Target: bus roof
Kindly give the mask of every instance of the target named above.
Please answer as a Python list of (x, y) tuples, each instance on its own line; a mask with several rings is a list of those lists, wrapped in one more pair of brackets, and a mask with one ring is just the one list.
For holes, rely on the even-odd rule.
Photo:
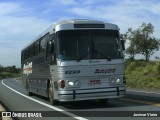
[(26, 46), (21, 50), (23, 50), (30, 46), (31, 45), (42, 37), (48, 33), (51, 35), (56, 32), (61, 30), (82, 29), (104, 29), (119, 30), (118, 26), (114, 24), (108, 23), (104, 23), (106, 22), (96, 20), (82, 19), (72, 19), (70, 20), (63, 20), (56, 23), (53, 23), (51, 26), (38, 36), (31, 42)]

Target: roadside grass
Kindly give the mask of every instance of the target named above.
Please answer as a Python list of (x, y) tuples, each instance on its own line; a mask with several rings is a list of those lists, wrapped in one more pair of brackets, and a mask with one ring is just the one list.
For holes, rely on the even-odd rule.
[(126, 63), (126, 71), (125, 69), (126, 79), (127, 87), (143, 88), (147, 88), (160, 89), (160, 61), (154, 62), (138, 61), (132, 61), (131, 63), (131, 61)]
[(21, 74), (13, 73), (5, 72), (1, 72), (0, 75), (0, 79), (10, 78), (19, 77), (20, 75)]

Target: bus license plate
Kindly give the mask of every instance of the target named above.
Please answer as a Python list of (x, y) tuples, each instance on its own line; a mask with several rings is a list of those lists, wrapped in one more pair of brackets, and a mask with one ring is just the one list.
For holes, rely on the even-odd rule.
[(89, 85), (100, 85), (101, 84), (101, 80), (90, 80), (89, 83)]

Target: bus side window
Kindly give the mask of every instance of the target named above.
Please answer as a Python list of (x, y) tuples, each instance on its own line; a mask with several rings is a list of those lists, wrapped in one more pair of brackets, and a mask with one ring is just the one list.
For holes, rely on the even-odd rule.
[(45, 50), (45, 43), (46, 41), (44, 36), (40, 41), (40, 53), (44, 52)]
[(36, 55), (38, 55), (39, 51), (39, 41), (38, 41), (34, 44), (35, 54)]

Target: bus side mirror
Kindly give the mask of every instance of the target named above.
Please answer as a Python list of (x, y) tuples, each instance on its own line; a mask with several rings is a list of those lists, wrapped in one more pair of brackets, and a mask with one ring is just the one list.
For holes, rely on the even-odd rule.
[(123, 51), (125, 50), (125, 42), (127, 42), (123, 39), (127, 37), (124, 37), (127, 35), (121, 34), (120, 37), (120, 39)]
[(124, 51), (125, 49), (125, 40), (121, 40), (122, 48)]

